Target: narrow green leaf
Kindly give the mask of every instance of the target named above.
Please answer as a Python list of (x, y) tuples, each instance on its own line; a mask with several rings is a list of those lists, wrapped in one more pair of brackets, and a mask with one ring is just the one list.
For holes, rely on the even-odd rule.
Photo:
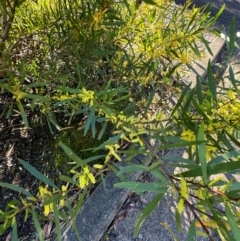
[(147, 191), (160, 193), (164, 192), (164, 194), (166, 190), (161, 188), (165, 187), (165, 184), (159, 183), (161, 182), (144, 183), (129, 181), (125, 181), (127, 182), (123, 182), (114, 184), (114, 187), (124, 188), (128, 188), (135, 192), (139, 193)]
[(201, 10), (197, 8), (195, 12), (191, 15), (191, 19), (190, 20), (186, 26), (186, 28), (184, 30), (184, 34), (187, 35), (189, 34), (189, 31), (188, 31), (191, 26), (192, 28), (193, 21), (196, 22), (194, 21), (196, 18), (198, 14), (199, 16), (199, 10)]
[(7, 111), (6, 119), (7, 119), (12, 115), (13, 107), (14, 103), (12, 102), (9, 106), (8, 113)]
[(82, 165), (84, 164), (84, 161), (80, 158), (68, 147), (63, 143), (60, 141), (59, 144), (60, 147), (62, 148), (69, 158), (81, 166)]
[[(204, 183), (207, 184), (207, 165), (206, 152), (206, 148), (205, 143), (200, 143), (202, 144), (197, 145), (198, 151), (198, 155), (201, 166), (202, 173), (203, 177)], [(202, 123), (199, 128), (198, 134), (197, 136), (197, 140), (200, 141), (204, 141), (205, 137), (204, 130), (204, 124)]]
[(43, 203), (42, 201), (43, 206), (58, 202), (59, 201), (65, 198), (64, 197), (62, 194), (58, 193), (59, 194), (54, 194), (51, 196), (47, 196), (49, 197), (44, 198)]
[[(240, 161), (234, 161), (232, 162), (224, 163), (209, 165), (207, 165), (207, 173), (208, 175), (212, 175), (216, 174), (229, 172), (231, 171), (235, 171), (238, 169), (240, 169)], [(187, 171), (176, 175), (176, 176), (189, 177), (193, 177), (202, 176), (202, 172), (201, 167), (191, 170)]]
[(235, 76), (231, 65), (229, 67), (229, 78), (235, 89), (237, 92), (238, 88), (236, 82)]
[(15, 219), (14, 221), (12, 233), (12, 239), (13, 241), (16, 240), (16, 241), (20, 239), (18, 239), (17, 226), (17, 222)]
[(211, 54), (212, 57), (213, 55), (213, 54), (210, 47), (209, 48), (209, 44), (206, 40), (204, 35), (201, 39), (201, 40), (204, 44), (204, 45), (209, 53)]
[(192, 89), (189, 94), (190, 95), (186, 96), (186, 102), (182, 109), (183, 114), (184, 113), (187, 113), (187, 111), (192, 101), (195, 91), (195, 89)]
[(147, 167), (143, 166), (144, 165), (131, 164), (122, 168), (121, 169), (117, 174), (117, 176), (122, 175), (122, 174), (132, 172), (145, 171)]
[(227, 218), (228, 222), (229, 226), (230, 224), (231, 230), (233, 234), (236, 239), (236, 240), (240, 240), (240, 228), (239, 228), (237, 223), (236, 220), (236, 216), (235, 218), (231, 211), (229, 206), (228, 203), (225, 203), (226, 213)]
[(181, 95), (172, 112), (170, 116), (170, 117), (174, 115), (174, 114), (179, 108), (180, 105), (181, 107), (183, 100), (187, 94), (188, 90), (189, 91), (191, 84), (191, 82), (184, 90)]
[(5, 234), (5, 232), (12, 224), (12, 219), (6, 219), (6, 220), (3, 225), (2, 223), (0, 226), (0, 234), (1, 236), (4, 232)]
[(99, 146), (97, 147), (85, 149), (86, 151), (91, 150), (98, 151), (96, 150), (103, 149), (106, 145), (110, 145), (116, 142), (120, 139), (121, 135), (122, 134), (118, 134), (118, 135), (112, 137), (108, 140), (103, 143)]
[(92, 137), (95, 138), (96, 134), (96, 117), (94, 114), (92, 118), (91, 127)]
[(176, 163), (180, 165), (178, 166), (182, 166), (183, 164), (186, 165), (194, 165), (195, 167), (199, 167), (198, 166), (193, 160), (187, 159), (181, 157), (171, 156), (165, 156), (167, 157), (162, 157), (162, 159), (166, 160), (170, 160), (174, 162), (178, 162)]
[(90, 51), (90, 54), (93, 55), (103, 57), (101, 56), (106, 56), (110, 54), (111, 54), (112, 51), (108, 50), (104, 50), (92, 49), (94, 50)]
[(101, 140), (102, 137), (106, 130), (106, 129), (108, 122), (106, 121), (103, 126), (100, 132), (99, 133), (98, 138), (96, 139)]
[(214, 158), (209, 162), (208, 161), (208, 165), (217, 164), (222, 162), (226, 160), (228, 160), (233, 157), (238, 157), (236, 156), (240, 155), (240, 151), (234, 150), (235, 151), (231, 151), (218, 156)]
[(18, 158), (18, 160), (29, 172), (30, 173), (38, 179), (46, 184), (48, 184), (48, 185), (53, 187), (54, 188), (58, 189), (58, 188), (51, 180), (46, 177), (40, 172), (28, 163), (23, 160)]
[(196, 239), (196, 230), (195, 221), (192, 221), (192, 222), (189, 228), (188, 233), (188, 240), (186, 241), (195, 241)]
[(60, 180), (61, 180), (65, 182), (74, 184), (78, 184), (78, 182), (73, 180), (73, 179), (69, 177), (64, 175), (61, 175), (59, 176)]
[(107, 156), (105, 155), (96, 155), (98, 156), (93, 156), (88, 158), (84, 160), (84, 164), (85, 162), (86, 164), (93, 161), (100, 159), (104, 159), (103, 158)]
[(62, 241), (61, 233), (60, 224), (59, 215), (59, 211), (57, 206), (55, 202), (53, 204), (54, 216), (55, 224), (57, 233), (57, 237), (58, 241)]
[(72, 228), (77, 237), (79, 241), (83, 241), (82, 240), (79, 233), (78, 229), (76, 225), (76, 222), (74, 222), (76, 221), (72, 222)]
[[(236, 241), (232, 236), (228, 230), (225, 225), (225, 222), (223, 222), (223, 218), (226, 218), (224, 217), (220, 217), (223, 215), (217, 211), (216, 210), (208, 200), (205, 200), (214, 218), (214, 219), (217, 223), (219, 228), (218, 231), (224, 236), (226, 240), (232, 241)], [(222, 200), (221, 201), (222, 203)]]
[(20, 111), (22, 119), (26, 127), (29, 127), (28, 119), (25, 112), (23, 107), (20, 101), (18, 101), (17, 104), (17, 106)]
[(135, 224), (134, 237), (136, 238), (140, 230), (140, 228), (143, 222), (152, 212), (156, 207), (160, 201), (163, 197), (165, 193), (159, 193), (143, 210), (139, 216)]
[(198, 99), (200, 106), (203, 102), (202, 89), (202, 84), (201, 84), (199, 76), (195, 77), (197, 78), (196, 90)]
[(235, 148), (232, 144), (227, 138), (224, 132), (224, 134), (222, 133), (218, 133), (218, 139), (223, 142), (223, 144), (229, 149), (227, 150), (233, 151)]
[(192, 142), (184, 141), (183, 139), (182, 143), (168, 144), (163, 145), (158, 148), (158, 150), (162, 150), (174, 148), (179, 147), (185, 147), (195, 145), (200, 144), (204, 142), (204, 143), (207, 142), (202, 140), (200, 141), (190, 141)]
[(234, 50), (234, 46), (236, 41), (236, 30), (235, 32), (236, 27), (235, 24), (236, 26), (235, 16), (234, 16), (231, 21), (230, 32), (230, 39), (229, 46), (228, 57), (231, 58)]
[(157, 167), (159, 167), (163, 162), (161, 159), (159, 160), (158, 161), (153, 163), (145, 169), (147, 170), (145, 171), (149, 171), (156, 168)]
[(183, 112), (181, 113), (182, 115), (182, 120), (185, 126), (190, 130), (195, 133), (196, 129), (196, 122), (193, 122), (192, 118), (190, 118), (189, 113), (190, 112)]
[(234, 137), (232, 137), (234, 136), (226, 132), (226, 134), (229, 138), (236, 146), (240, 147), (240, 142)]
[(166, 228), (168, 230), (172, 237), (174, 241), (180, 241), (172, 230), (170, 226), (166, 223), (161, 223), (163, 222), (159, 223)]
[(240, 183), (238, 182), (233, 182), (230, 187), (229, 186), (227, 190), (228, 192), (233, 191), (239, 191), (240, 189)]
[(199, 78), (201, 83), (205, 83), (205, 80), (203, 76), (205, 76), (206, 69), (204, 68), (206, 67), (204, 67), (200, 64), (198, 62), (194, 61), (194, 65), (195, 64), (204, 71), (204, 74), (203, 75), (198, 73), (195, 69), (195, 67), (194, 69), (191, 65), (187, 64), (187, 67), (195, 73), (198, 78)]
[(210, 60), (209, 59), (207, 70), (207, 76), (209, 88), (210, 91), (214, 100), (217, 101), (217, 96), (216, 87), (214, 79), (212, 72), (212, 69)]
[(177, 211), (176, 210), (175, 216), (177, 227), (178, 232), (181, 233), (182, 231), (182, 227), (181, 216), (179, 212)]
[(164, 184), (167, 185), (168, 183), (168, 181), (164, 175), (159, 169), (159, 168), (157, 169), (151, 169), (149, 172), (160, 181)]
[(33, 197), (33, 196), (32, 194), (21, 187), (11, 184), (2, 182), (0, 182), (0, 186), (4, 187), (5, 188), (6, 188), (22, 193), (27, 196), (29, 197)]
[(149, 109), (150, 105), (151, 105), (156, 93), (156, 90), (155, 90), (151, 91), (151, 93), (149, 97), (148, 95), (148, 100), (147, 104), (145, 108), (144, 114), (143, 115), (145, 116)]
[(208, 26), (212, 26), (216, 21), (222, 13), (224, 10), (226, 6), (227, 5), (223, 4), (219, 11), (217, 12), (218, 13), (213, 15), (215, 16), (211, 18), (208, 22)]
[(91, 110), (88, 116), (87, 121), (84, 127), (84, 136), (86, 135), (91, 125), (95, 125), (95, 117), (94, 119), (95, 115), (95, 109), (91, 109)]
[(44, 241), (43, 233), (39, 222), (37, 216), (36, 211), (35, 213), (35, 209), (32, 205), (31, 210), (32, 208), (32, 213), (31, 211), (32, 214), (35, 227), (38, 234), (38, 238), (40, 241)]
[(84, 189), (82, 193), (81, 194), (80, 198), (77, 203), (77, 204), (74, 209), (74, 210), (71, 215), (71, 219), (74, 220), (76, 217), (79, 211), (82, 206), (86, 196), (87, 189)]
[(199, 114), (201, 116), (205, 119), (203, 120), (209, 120), (209, 118), (206, 114), (204, 110), (205, 109), (203, 109), (200, 107), (195, 99), (193, 99), (192, 102), (195, 109)]

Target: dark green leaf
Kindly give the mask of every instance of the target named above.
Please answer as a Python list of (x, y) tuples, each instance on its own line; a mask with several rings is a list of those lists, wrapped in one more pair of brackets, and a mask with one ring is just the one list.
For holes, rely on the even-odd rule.
[(59, 176), (60, 180), (61, 180), (65, 182), (74, 184), (78, 184), (79, 183), (73, 180), (73, 179), (69, 177), (64, 175), (61, 175)]
[(231, 230), (233, 234), (236, 239), (236, 240), (240, 240), (240, 230), (236, 221), (236, 216), (235, 218), (231, 211), (228, 203), (225, 203), (226, 213), (227, 218), (228, 222), (229, 226), (230, 224)]
[(87, 121), (84, 127), (84, 135), (85, 137), (91, 125), (95, 125), (95, 117), (94, 119), (95, 115), (95, 109), (91, 109), (91, 110), (88, 116)]
[(223, 235), (226, 240), (232, 241), (236, 241), (232, 236), (226, 227), (225, 220), (224, 221), (225, 215), (224, 216), (215, 209), (210, 202), (209, 203), (207, 199), (206, 201), (208, 206), (214, 218), (214, 219), (217, 223), (219, 228), (218, 229), (219, 232)]
[(196, 88), (198, 100), (200, 105), (203, 103), (202, 88), (202, 84), (201, 84), (199, 76), (195, 77), (197, 78), (197, 81)]
[(240, 183), (238, 182), (233, 182), (230, 187), (229, 186), (227, 190), (228, 192), (233, 191), (240, 191)]
[(30, 197), (34, 196), (32, 194), (21, 187), (11, 184), (2, 182), (0, 182), (0, 186), (4, 187), (5, 188), (6, 188), (22, 193), (27, 196)]
[(160, 182), (144, 183), (129, 181), (125, 181), (127, 182), (123, 182), (114, 184), (115, 187), (124, 188), (128, 188), (135, 192), (140, 193), (147, 191), (161, 193), (165, 193), (166, 189), (161, 189), (166, 186), (161, 183)]
[(84, 164), (84, 161), (80, 158), (68, 147), (63, 143), (60, 141), (59, 144), (61, 148), (62, 148), (69, 158), (75, 162), (77, 162), (75, 163), (80, 165), (80, 166)]
[(44, 183), (50, 185), (48, 186), (52, 186), (54, 188), (58, 189), (58, 187), (49, 179), (36, 169), (28, 163), (23, 160), (18, 158), (18, 160), (29, 172), (30, 173), (38, 179)]
[(140, 228), (143, 222), (152, 212), (156, 207), (160, 201), (163, 197), (165, 193), (159, 193), (143, 210), (139, 216), (135, 224), (134, 237), (138, 237), (137, 236), (140, 230)]
[(240, 151), (234, 150), (235, 151), (231, 151), (218, 156), (214, 158), (209, 162), (208, 161), (208, 165), (217, 164), (222, 162), (226, 160), (228, 160), (233, 157), (235, 157), (239, 155), (240, 155)]
[(17, 226), (17, 222), (15, 219), (13, 226), (12, 235), (12, 239), (13, 241), (16, 240), (16, 241), (20, 239), (18, 239)]
[(25, 112), (23, 107), (20, 101), (18, 103), (17, 101), (17, 106), (20, 111), (22, 119), (26, 127), (29, 127), (28, 120), (28, 119)]
[(207, 73), (208, 85), (210, 86), (208, 86), (214, 100), (217, 101), (217, 96), (216, 87), (214, 79), (212, 72), (212, 69), (210, 60), (209, 60), (207, 69)]
[(181, 214), (180, 216), (180, 213), (178, 211), (177, 209), (175, 215), (177, 225), (177, 229), (180, 234), (182, 231)]
[(179, 108), (182, 104), (183, 100), (187, 94), (188, 90), (189, 91), (191, 84), (191, 82), (184, 90), (181, 95), (172, 112), (170, 116), (170, 117), (174, 115), (174, 114)]
[(147, 167), (143, 166), (144, 165), (131, 164), (122, 168), (121, 169), (117, 174), (117, 176), (121, 175), (125, 173), (134, 172), (141, 171), (145, 171)]
[[(205, 185), (207, 182), (207, 165), (206, 152), (206, 148), (205, 143), (200, 143), (202, 144), (197, 145), (198, 151), (199, 160), (201, 165), (202, 174)], [(198, 134), (197, 136), (197, 140), (200, 141), (204, 141), (205, 137), (204, 130), (204, 124), (202, 123), (199, 128)]]
[(230, 29), (230, 40), (229, 44), (228, 57), (231, 58), (234, 50), (234, 46), (236, 41), (236, 30), (235, 32), (236, 28), (235, 17), (236, 16), (232, 17)]
[(100, 132), (99, 133), (98, 138), (96, 139), (101, 140), (102, 137), (104, 133), (105, 135), (107, 124), (108, 126), (108, 122), (106, 121), (103, 126)]
[(238, 88), (236, 82), (236, 81), (233, 70), (231, 64), (229, 67), (229, 78), (235, 89), (237, 92)]
[(38, 238), (40, 241), (44, 241), (43, 232), (40, 225), (39, 221), (37, 217), (37, 215), (35, 211), (35, 209), (32, 205), (32, 212), (31, 212), (32, 214), (35, 227), (38, 234)]
[(196, 230), (195, 221), (192, 221), (192, 222), (188, 231), (188, 241), (195, 241), (196, 239)]
[(45, 198), (44, 199), (42, 203), (44, 206), (47, 205), (58, 202), (59, 201), (65, 198), (64, 197), (62, 194), (58, 193), (59, 194), (54, 194), (51, 196), (49, 196)]
[(62, 241), (61, 229), (60, 228), (59, 212), (58, 208), (56, 204), (57, 203), (53, 203), (54, 217), (55, 223), (57, 234), (58, 241)]
[(83, 204), (83, 202), (84, 202), (87, 190), (88, 189), (84, 189), (82, 193), (81, 194), (80, 199), (78, 201), (76, 206), (75, 207), (73, 212), (71, 216), (71, 219), (74, 220), (79, 212), (80, 209)]
[[(234, 161), (232, 162), (224, 163), (209, 165), (207, 165), (207, 172), (208, 176), (211, 175), (222, 173), (224, 173), (237, 170), (238, 169), (240, 169), (240, 161)], [(201, 167), (190, 170), (179, 174), (177, 174), (177, 176), (188, 177), (193, 177), (202, 176), (202, 172)]]
[(188, 95), (186, 97), (186, 102), (182, 109), (183, 114), (184, 113), (187, 113), (187, 111), (192, 101), (194, 95), (195, 89), (192, 89)]

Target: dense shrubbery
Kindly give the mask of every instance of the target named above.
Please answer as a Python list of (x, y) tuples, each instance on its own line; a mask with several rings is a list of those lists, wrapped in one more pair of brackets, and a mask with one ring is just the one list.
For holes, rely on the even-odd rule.
[[(84, 199), (87, 185), (95, 184), (113, 158), (121, 161), (122, 154), (126, 154), (128, 161), (138, 153), (151, 154), (155, 160), (151, 167), (133, 166), (136, 171), (145, 169), (157, 177), (163, 187), (155, 199), (143, 211), (136, 225), (136, 235), (142, 222), (165, 193), (173, 191), (179, 203), (176, 218), (178, 223), (184, 208), (188, 208), (193, 215), (193, 223), (189, 231), (189, 241), (196, 233), (195, 225), (203, 228), (211, 240), (209, 228), (217, 228), (219, 235), (227, 240), (238, 240), (240, 234), (238, 224), (238, 182), (232, 179), (210, 179), (211, 175), (221, 173), (237, 174), (239, 167), (239, 151), (235, 150), (240, 144), (238, 140), (239, 120), (239, 83), (234, 77), (231, 66), (229, 70), (229, 78), (235, 88), (217, 88), (209, 63), (207, 78), (207, 87), (202, 88), (200, 76), (196, 86), (181, 86), (181, 77), (186, 70), (186, 66), (205, 55), (199, 48), (200, 42), (210, 51), (203, 34), (210, 29), (222, 11), (215, 17), (210, 17), (206, 8), (192, 8), (187, 11), (190, 1), (183, 7), (177, 7), (170, 1), (142, 1), (87, 1), (73, 0), (45, 1), (17, 0), (13, 1), (3, 0), (1, 6), (2, 37), (0, 44), (0, 80), (1, 94), (8, 94), (13, 98), (2, 114), (10, 119), (14, 109), (18, 109), (26, 127), (33, 126), (41, 119), (47, 122), (52, 133), (67, 127), (59, 116), (63, 116), (72, 129), (82, 129), (84, 135), (91, 131), (93, 138), (101, 139), (110, 127), (109, 139), (97, 147), (92, 147), (93, 151), (104, 149), (107, 154), (103, 156), (93, 156), (84, 160), (74, 154), (72, 150), (63, 143), (59, 144), (76, 165), (71, 169), (72, 176), (63, 175), (59, 178), (67, 184), (59, 187), (23, 160), (19, 160), (23, 166), (42, 182), (36, 197), (20, 187), (5, 183), (0, 185), (20, 192), (26, 196), (17, 201), (12, 201), (0, 215), (1, 223), (0, 230), (2, 234), (8, 227), (13, 226), (13, 240), (17, 239), (16, 215), (25, 212), (25, 221), (31, 213), (40, 240), (44, 239), (39, 221), (43, 215), (35, 210), (35, 203), (42, 202), (44, 218), (55, 220), (58, 237), (61, 241), (60, 219), (67, 223), (74, 219)], [(188, 159), (172, 157), (173, 166), (184, 167), (184, 171), (174, 174), (168, 172), (148, 145), (144, 137), (147, 134), (162, 142), (159, 150), (178, 147), (188, 147)], [(227, 44), (229, 65), (235, 42), (234, 22), (233, 20), (230, 40)], [(75, 190), (83, 190), (79, 200), (73, 200), (70, 195)], [(178, 102), (171, 108), (167, 100), (170, 94)], [(119, 171), (122, 173), (132, 171), (131, 163)], [(103, 157), (105, 158), (104, 164), (89, 164)], [(222, 212), (214, 204), (222, 202), (225, 208)], [(126, 182), (116, 185), (124, 187)], [(72, 121), (77, 116), (79, 122)], [(127, 145), (130, 149), (121, 149)], [(174, 85), (173, 80), (177, 81), (178, 85)]]

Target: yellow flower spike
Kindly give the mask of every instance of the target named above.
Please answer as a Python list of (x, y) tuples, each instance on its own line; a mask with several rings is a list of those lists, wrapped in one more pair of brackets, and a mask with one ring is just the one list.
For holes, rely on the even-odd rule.
[(90, 172), (88, 166), (84, 167), (83, 170), (84, 174), (89, 174)]
[(83, 88), (82, 91), (83, 92), (78, 95), (82, 100), (83, 103), (89, 104), (89, 106), (92, 106), (94, 102), (94, 96), (95, 92), (93, 91), (89, 91), (85, 89), (87, 88)]
[(91, 183), (95, 184), (96, 182), (95, 178), (92, 173), (90, 173), (87, 175), (91, 182)]
[(88, 184), (86, 177), (86, 175), (82, 175), (84, 174), (80, 175), (79, 180), (79, 187), (82, 188), (86, 187)]
[[(67, 187), (64, 185), (63, 184), (61, 188), (62, 192), (62, 194), (65, 198), (66, 195)], [(61, 207), (64, 206), (65, 202), (65, 200), (63, 199), (60, 200), (60, 205)]]
[(235, 100), (236, 98), (236, 96), (234, 92), (232, 91), (234, 90), (230, 90), (229, 89), (228, 94), (231, 100)]
[(193, 132), (189, 130), (186, 130), (182, 132), (181, 137), (183, 139), (187, 141), (194, 141), (196, 138), (194, 132)]
[(50, 212), (50, 206), (49, 205), (45, 205), (44, 208), (44, 215), (47, 216)]
[(103, 165), (98, 164), (94, 164), (93, 167), (97, 169), (102, 169), (103, 167)]
[(188, 64), (190, 62), (190, 58), (188, 52), (187, 51), (183, 51), (180, 55), (180, 61), (184, 64)]
[(155, 118), (156, 121), (162, 121), (162, 120), (164, 116), (164, 115), (161, 111), (160, 114), (159, 112)]

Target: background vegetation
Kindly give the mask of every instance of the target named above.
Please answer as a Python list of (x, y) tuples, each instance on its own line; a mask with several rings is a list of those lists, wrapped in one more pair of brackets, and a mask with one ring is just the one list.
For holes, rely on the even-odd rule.
[[(215, 17), (210, 17), (208, 7), (187, 9), (192, 3), (188, 2), (182, 7), (177, 7), (170, 1), (160, 0), (154, 1), (110, 1), (59, 0), (59, 1), (4, 0), (0, 2), (1, 11), (2, 33), (0, 45), (0, 81), (1, 95), (6, 95), (10, 98), (1, 115), (11, 119), (16, 112), (21, 116), (22, 123), (26, 128), (47, 125), (51, 134), (80, 131), (83, 136), (91, 134), (93, 139), (101, 140), (99, 145), (88, 149), (90, 157), (80, 157), (69, 148), (64, 133), (59, 140), (59, 145), (74, 164), (69, 173), (64, 173), (59, 177), (63, 184), (59, 185), (48, 178), (24, 160), (17, 159), (31, 174), (41, 181), (36, 195), (16, 185), (0, 182), (1, 186), (21, 193), (21, 198), (9, 202), (5, 209), (0, 212), (0, 234), (4, 233), (12, 226), (12, 240), (18, 240), (17, 217), (23, 212), (25, 216), (24, 222), (31, 216), (39, 236), (39, 240), (44, 240), (46, 234), (41, 230), (45, 220), (52, 220), (55, 224), (58, 240), (61, 240), (61, 223), (72, 224), (84, 200), (88, 187), (103, 179), (106, 168), (111, 166), (111, 159), (121, 161), (124, 153), (128, 161), (139, 153), (152, 155), (153, 162), (150, 166), (129, 164), (118, 171), (117, 175), (139, 170), (152, 173), (159, 181), (159, 187), (154, 190), (154, 184), (145, 185), (124, 180), (116, 187), (127, 187), (141, 194), (150, 189), (159, 194), (142, 212), (136, 224), (136, 236), (142, 222), (166, 193), (173, 192), (178, 202), (176, 221), (181, 231), (180, 216), (185, 208), (192, 214), (192, 224), (189, 230), (189, 240), (193, 240), (196, 235), (196, 227), (201, 227), (212, 241), (210, 229), (215, 229), (223, 240), (239, 240), (239, 181), (233, 177), (239, 170), (239, 98), (239, 83), (234, 76), (231, 62), (236, 36), (234, 19), (231, 25), (230, 39), (227, 43), (229, 78), (233, 87), (218, 87), (209, 63), (204, 87), (199, 75), (196, 87), (190, 85), (184, 86), (181, 78), (194, 61), (204, 56), (201, 46), (212, 52), (203, 34), (211, 28), (223, 10), (223, 7)], [(170, 173), (146, 141), (146, 134), (161, 142), (160, 150), (179, 147), (187, 147), (188, 158), (168, 157), (167, 165), (182, 168), (177, 174)], [(227, 174), (216, 178), (211, 178), (216, 174)], [(175, 100), (175, 105), (170, 105), (169, 99)], [(41, 202), (41, 210), (35, 207)], [(99, 155), (94, 152), (104, 150)]]

